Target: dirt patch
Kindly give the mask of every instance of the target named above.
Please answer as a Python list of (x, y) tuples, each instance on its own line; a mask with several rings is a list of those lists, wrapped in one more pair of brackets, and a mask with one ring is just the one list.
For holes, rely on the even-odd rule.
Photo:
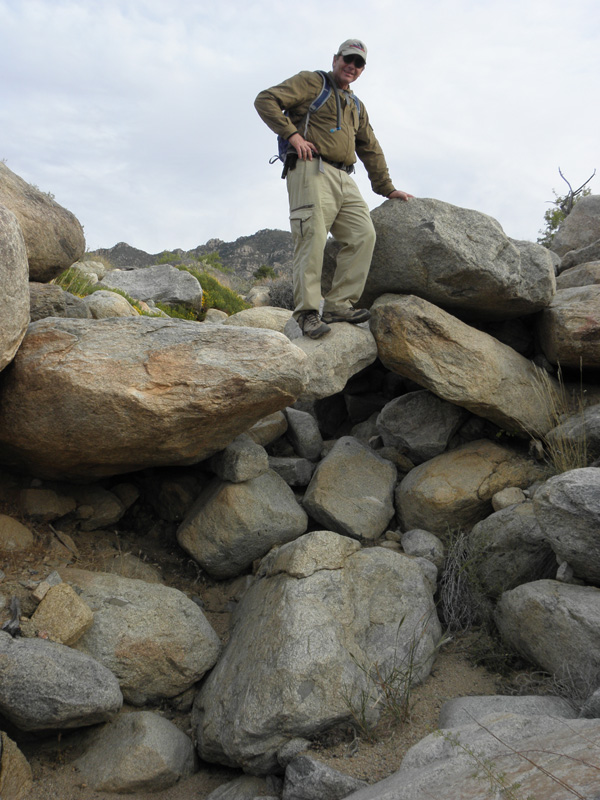
[[(53, 570), (69, 564), (100, 571), (116, 571), (135, 578), (135, 569), (152, 568), (161, 575), (163, 582), (178, 589), (201, 604), (205, 614), (222, 641), (227, 640), (230, 614), (247, 579), (219, 582), (211, 581), (179, 547), (174, 539), (156, 534), (143, 536), (127, 531), (70, 532), (71, 539), (59, 538), (49, 525), (33, 525), (9, 506), (0, 504), (0, 512), (14, 516), (34, 532), (36, 545), (25, 553), (0, 554), (0, 568), (6, 576), (0, 583), (0, 604), (15, 594), (21, 598), (24, 615), (33, 612), (35, 605), (30, 598), (31, 590)], [(346, 726), (318, 737), (311, 748), (315, 756), (335, 769), (373, 784), (397, 770), (404, 755), (410, 747), (436, 728), (440, 708), (447, 699), (472, 694), (495, 694), (498, 690), (499, 676), (471, 663), (467, 639), (456, 639), (444, 645), (440, 651), (430, 677), (412, 692), (410, 720), (400, 724), (384, 716), (368, 741), (357, 735), (353, 726)], [(76, 732), (42, 739), (17, 732), (8, 725), (3, 726), (25, 754), (33, 770), (34, 786), (29, 800), (111, 800), (120, 795), (93, 791), (72, 764), (80, 736)], [(200, 762), (198, 773), (166, 791), (134, 794), (140, 800), (188, 800), (192, 797), (202, 800), (219, 786), (239, 776), (239, 772)], [(187, 732), (191, 731), (190, 713), (178, 711), (166, 704), (156, 710)], [(9, 617), (7, 605), (0, 612), (0, 624)]]

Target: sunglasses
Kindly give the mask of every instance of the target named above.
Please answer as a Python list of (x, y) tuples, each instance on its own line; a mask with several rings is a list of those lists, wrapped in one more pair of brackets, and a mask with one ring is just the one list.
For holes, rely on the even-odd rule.
[(363, 68), (366, 64), (365, 60), (361, 56), (355, 55), (344, 55), (343, 59), (346, 64), (353, 64), (359, 69)]

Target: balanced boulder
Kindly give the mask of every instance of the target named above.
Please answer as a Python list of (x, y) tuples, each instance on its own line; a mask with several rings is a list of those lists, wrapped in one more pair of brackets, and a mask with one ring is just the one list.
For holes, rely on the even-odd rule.
[(0, 460), (7, 465), (24, 467), (41, 477), (62, 477), (78, 481), (160, 465), (184, 465), (196, 463), (217, 452), (261, 418), (292, 403), (304, 389), (304, 354), (282, 335), (271, 331), (138, 317), (101, 320), (64, 320), (52, 318), (33, 323), (19, 350), (18, 357), (0, 389)]
[(384, 295), (377, 300), (372, 309), (371, 329), (377, 342), (379, 357), (387, 368), (418, 383), (440, 397), (496, 424), (506, 430), (521, 434), (535, 432), (538, 436), (546, 433), (553, 425), (549, 404), (543, 403), (546, 387), (552, 387), (552, 379), (541, 380), (539, 369), (530, 361), (491, 336), (468, 325), (423, 299), (413, 296)]

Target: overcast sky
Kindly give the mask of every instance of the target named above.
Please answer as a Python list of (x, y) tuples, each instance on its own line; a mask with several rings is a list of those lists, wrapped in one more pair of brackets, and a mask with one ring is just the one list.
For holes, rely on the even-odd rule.
[[(277, 148), (274, 136), (254, 111), (255, 94), (303, 69), (330, 69), (332, 55), (344, 39), (358, 36), (368, 45), (368, 66), (353, 88), (367, 108), (397, 188), (489, 214), (497, 219), (511, 238), (536, 240), (555, 188), (562, 195), (566, 187), (558, 173), (558, 166), (576, 189), (598, 167), (599, 173), (589, 186), (600, 194), (600, 3), (596, 0), (358, 0), (305, 0), (300, 4), (260, 0), (41, 0), (0, 0), (0, 157), (17, 174), (51, 194), (83, 223), (89, 250), (124, 242), (152, 253), (179, 247), (189, 250), (213, 237), (229, 241), (264, 228), (288, 229), (287, 198), (279, 166), (267, 163)], [(361, 164), (356, 179), (371, 209), (384, 201), (372, 192)]]

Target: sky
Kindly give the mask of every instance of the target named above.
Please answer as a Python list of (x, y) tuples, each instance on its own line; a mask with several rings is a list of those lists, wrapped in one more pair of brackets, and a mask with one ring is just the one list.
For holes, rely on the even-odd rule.
[[(536, 240), (554, 196), (567, 190), (558, 168), (576, 189), (598, 168), (599, 173), (588, 186), (600, 194), (600, 4), (595, 0), (405, 0), (304, 0), (300, 5), (264, 0), (65, 0), (0, 0), (0, 157), (13, 172), (47, 192), (80, 219), (90, 251), (124, 242), (151, 253), (178, 248), (191, 249), (213, 238), (230, 241), (266, 228), (288, 229), (287, 196), (280, 166), (267, 163), (277, 150), (275, 136), (257, 116), (253, 103), (257, 93), (305, 69), (328, 69), (340, 43), (351, 36), (362, 39), (368, 47), (367, 68), (352, 87), (367, 109), (396, 188), (488, 214), (496, 219), (510, 238)], [(361, 163), (355, 178), (371, 210), (385, 200), (373, 193)]]

